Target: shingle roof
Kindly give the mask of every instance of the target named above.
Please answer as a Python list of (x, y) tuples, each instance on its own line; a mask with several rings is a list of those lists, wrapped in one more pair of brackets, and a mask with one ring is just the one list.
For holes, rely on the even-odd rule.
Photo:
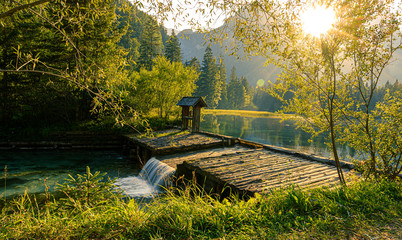
[(184, 97), (176, 104), (179, 106), (191, 106), (193, 107), (200, 103), (201, 107), (207, 107), (207, 105), (203, 98), (201, 97)]

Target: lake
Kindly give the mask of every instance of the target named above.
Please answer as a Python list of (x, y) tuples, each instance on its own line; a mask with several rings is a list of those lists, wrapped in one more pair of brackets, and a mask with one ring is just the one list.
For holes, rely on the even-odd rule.
[[(45, 184), (51, 190), (70, 175), (85, 174), (86, 166), (90, 167), (92, 172), (98, 171), (107, 173), (110, 178), (118, 178), (118, 184), (132, 197), (152, 197), (152, 187), (137, 176), (141, 170), (141, 165), (131, 160), (118, 151), (63, 151), (53, 150), (51, 151), (0, 151), (0, 197), (24, 193), (25, 189), (30, 193), (45, 192)], [(331, 158), (331, 152), (325, 144), (323, 135), (310, 142), (310, 135), (296, 128), (292, 121), (281, 122), (279, 117), (250, 117), (227, 115), (215, 115), (209, 114), (202, 117), (201, 130), (240, 138), (260, 143), (278, 146)], [(354, 154), (348, 147), (340, 147), (340, 157), (346, 159)], [(7, 164), (7, 177), (5, 178), (5, 168)]]
[[(27, 188), (29, 193), (37, 193), (45, 191), (45, 183), (49, 188), (49, 190), (53, 190), (57, 183), (60, 183), (70, 175), (74, 177), (78, 174), (85, 174), (86, 170), (86, 166), (90, 166), (92, 174), (97, 171), (106, 172), (108, 177), (113, 178), (125, 179), (128, 177), (137, 176), (140, 171), (141, 166), (117, 151), (66, 151), (53, 150), (51, 151), (0, 151), (0, 197), (9, 196), (16, 194), (22, 194)], [(136, 179), (131, 179), (138, 185), (144, 184)], [(146, 194), (139, 188), (138, 189), (138, 195)], [(5, 167), (7, 164), (7, 175), (5, 179)]]
[[(325, 136), (321, 135), (311, 141), (309, 141), (311, 134), (305, 132), (300, 129), (296, 129), (296, 125), (293, 121), (289, 120), (281, 122), (281, 118), (278, 116), (266, 117), (251, 117), (231, 115), (219, 115), (207, 114), (202, 117), (201, 126), (201, 130), (214, 133), (236, 137), (264, 144), (266, 144), (293, 149), (297, 151), (304, 152), (330, 158), (332, 157), (332, 151), (325, 144)], [(348, 147), (344, 146), (340, 146), (338, 150), (341, 159), (348, 160), (355, 155), (354, 151)]]

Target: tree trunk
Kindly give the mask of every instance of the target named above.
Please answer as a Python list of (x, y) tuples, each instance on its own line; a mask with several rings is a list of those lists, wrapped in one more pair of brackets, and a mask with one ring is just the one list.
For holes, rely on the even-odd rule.
[(333, 112), (333, 102), (331, 99), (330, 104), (329, 114), (330, 116), (330, 127), (331, 141), (332, 149), (334, 156), (335, 161), (338, 175), (340, 181), (342, 185), (346, 185), (346, 182), (343, 173), (340, 163), (340, 161), (337, 150), (336, 146), (335, 135), (334, 125)]

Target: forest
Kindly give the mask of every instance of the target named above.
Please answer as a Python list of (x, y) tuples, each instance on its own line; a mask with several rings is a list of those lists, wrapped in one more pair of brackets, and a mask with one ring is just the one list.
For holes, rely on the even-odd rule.
[[(72, 131), (97, 131), (148, 132), (176, 123), (180, 112), (176, 104), (183, 96), (202, 96), (211, 110), (216, 112), (228, 109), (239, 114), (265, 114), (290, 121), (303, 131), (325, 143), (331, 155), (331, 163), (340, 185), (310, 189), (292, 183), (286, 187), (279, 181), (276, 189), (267, 189), (248, 198), (232, 193), (226, 198), (212, 194), (197, 184), (194, 170), (192, 179), (166, 189), (151, 200), (142, 202), (128, 196), (116, 186), (118, 179), (112, 180), (99, 171), (93, 173), (88, 165), (85, 173), (69, 177), (52, 192), (48, 178), (42, 179), (45, 192), (8, 197), (6, 193), (12, 185), (25, 188), (22, 174), (6, 163), (0, 177), (5, 194), (0, 196), (1, 221), (0, 238), (13, 239), (301, 239), (401, 239), (402, 220), (402, 85), (397, 78), (387, 75), (386, 70), (397, 58), (402, 48), (402, 9), (400, 3), (392, 0), (324, 0), (316, 1), (306, 0), (220, 1), (216, 0), (186, 1), (176, 6), (173, 1), (87, 0), (24, 0), (20, 1), (0, 1), (0, 137), (3, 141), (14, 140), (34, 141), (54, 132)], [(192, 27), (205, 36), (202, 60), (195, 57), (184, 59), (178, 35), (161, 24), (164, 20), (180, 16), (171, 14), (183, 14)], [(239, 59), (257, 56), (266, 59), (266, 63), (280, 70), (274, 82), (249, 80), (232, 65), (227, 69), (222, 52), (226, 52)], [(220, 28), (206, 30), (190, 15), (184, 12), (192, 7), (201, 18), (212, 19), (216, 13), (226, 17)], [(361, 157), (352, 159), (351, 169), (345, 170), (339, 151), (344, 145), (351, 148)], [(288, 164), (280, 164), (276, 161), (273, 171), (293, 179)], [(250, 169), (263, 175), (257, 157), (250, 157)], [(39, 171), (50, 172), (50, 168), (24, 162), (33, 169), (28, 175)], [(284, 124), (278, 122), (267, 127), (280, 131)], [(215, 54), (213, 43), (222, 43), (222, 51)], [(319, 183), (311, 179), (310, 170), (322, 171), (312, 167), (306, 172), (311, 184)], [(252, 128), (254, 123), (250, 119), (240, 131)], [(301, 154), (292, 150), (286, 154), (296, 157)], [(254, 178), (253, 183), (263, 184), (262, 179)], [(64, 174), (71, 167), (62, 164)], [(307, 161), (321, 158), (312, 154)], [(316, 10), (321, 19), (312, 19)], [(278, 146), (272, 151), (285, 153)], [(248, 151), (267, 151), (259, 147)], [(243, 162), (236, 151), (236, 161)], [(329, 174), (320, 171), (324, 179)], [(307, 26), (318, 22), (320, 26)], [(228, 124), (226, 128), (239, 128)], [(26, 155), (36, 155), (27, 150)], [(125, 162), (122, 168), (130, 168)], [(11, 155), (18, 153), (12, 149)]]
[(173, 31), (169, 35), (164, 25), (159, 25), (153, 17), (141, 11), (130, 2), (125, 0), (113, 1), (71, 1), (48, 5), (28, 11), (20, 11), (2, 20), (0, 52), (0, 121), (3, 135), (17, 131), (31, 132), (37, 134), (44, 129), (62, 129), (92, 121), (129, 123), (140, 130), (145, 124), (144, 119), (151, 116), (167, 119), (171, 116), (177, 116), (176, 104), (181, 97), (195, 95), (204, 97), (211, 108), (229, 108), (238, 109), (252, 106), (252, 91), (246, 78), (238, 78), (233, 68), (228, 85), (224, 62), (213, 55), (210, 48), (206, 46), (205, 55), (201, 62), (196, 58), (183, 62), (179, 41)]
[[(238, 77), (234, 65), (228, 74), (223, 57), (214, 55), (206, 39), (204, 57), (200, 60), (195, 57), (184, 61), (180, 43), (174, 31), (169, 31), (152, 17), (140, 10), (129, 1), (124, 0), (114, 1), (80, 1), (47, 5), (36, 10), (20, 11), (7, 18), (2, 19), (0, 56), (0, 123), (3, 134), (17, 131), (23, 127), (37, 133), (39, 129), (63, 128), (92, 121), (129, 123), (135, 127), (140, 128), (144, 126), (144, 121), (151, 116), (167, 119), (171, 116), (178, 116), (178, 109), (175, 105), (182, 96), (204, 96), (209, 108), (259, 110), (275, 112), (281, 109), (283, 102), (268, 91), (274, 87), (275, 83), (268, 82), (263, 85), (251, 86), (245, 76)], [(387, 91), (394, 92), (401, 89), (401, 84), (396, 80), (376, 88), (370, 106), (371, 110), (382, 99)], [(285, 96), (285, 100), (291, 99), (293, 95), (290, 90)]]

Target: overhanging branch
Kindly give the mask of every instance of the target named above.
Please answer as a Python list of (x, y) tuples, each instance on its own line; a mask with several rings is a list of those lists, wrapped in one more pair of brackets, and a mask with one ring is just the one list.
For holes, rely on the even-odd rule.
[(33, 7), (39, 5), (52, 1), (50, 0), (40, 0), (27, 4), (21, 5), (13, 8), (7, 11), (0, 14), (0, 19), (10, 16), (19, 11)]

